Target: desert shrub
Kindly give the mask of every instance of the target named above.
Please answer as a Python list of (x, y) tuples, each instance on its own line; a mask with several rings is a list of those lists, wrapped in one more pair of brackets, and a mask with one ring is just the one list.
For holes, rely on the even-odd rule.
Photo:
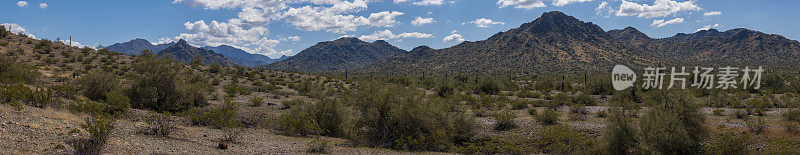
[(569, 127), (561, 125), (555, 125), (553, 126), (548, 126), (536, 133), (537, 137), (536, 145), (541, 149), (542, 153), (561, 154), (579, 153), (587, 150), (592, 147), (593, 143), (592, 138), (589, 138), (584, 134), (578, 131), (569, 128)]
[(37, 88), (33, 89), (27, 87), (20, 83), (15, 84), (5, 85), (0, 84), (0, 99), (0, 103), (8, 103), (18, 108), (19, 109), (23, 103), (29, 105), (40, 108), (43, 108), (55, 104), (56, 102), (53, 95), (53, 91), (41, 88)]
[(599, 149), (608, 154), (626, 154), (634, 151), (638, 145), (638, 137), (637, 139), (638, 132), (636, 127), (631, 122), (633, 121), (620, 109), (609, 109), (609, 118), (605, 120), (606, 127), (604, 132), (600, 138)]
[(41, 39), (38, 44), (37, 43), (34, 47), (34, 49), (38, 51), (39, 54), (49, 54), (53, 49), (53, 42), (49, 40), (45, 39)]
[(749, 114), (744, 110), (734, 110), (733, 114), (732, 115), (733, 118), (738, 119), (745, 119), (749, 118)]
[(252, 106), (260, 106), (262, 105), (264, 101), (262, 97), (258, 96), (253, 96), (250, 100), (250, 101), (252, 104)]
[(599, 112), (595, 113), (596, 117), (601, 118), (606, 118), (608, 116), (607, 111), (608, 110), (600, 110), (602, 111), (597, 111)]
[(94, 117), (87, 118), (85, 123), (87, 123), (81, 127), (90, 133), (90, 137), (85, 140), (76, 142), (73, 148), (75, 148), (75, 154), (100, 154), (107, 142), (109, 138), (115, 127), (115, 119), (105, 116), (92, 116)]
[(116, 116), (120, 116), (124, 114), (130, 107), (130, 99), (126, 96), (121, 93), (117, 92), (109, 92), (107, 94), (104, 101), (103, 101), (106, 105), (103, 111), (111, 115)]
[(597, 104), (597, 100), (593, 97), (587, 94), (581, 94), (572, 98), (572, 103), (575, 104), (579, 104), (589, 106), (593, 106)]
[(164, 114), (154, 113), (149, 117), (148, 117), (146, 121), (149, 127), (149, 133), (155, 135), (163, 137), (166, 137), (176, 129), (168, 114)]
[(757, 134), (762, 134), (765, 130), (766, 132), (767, 127), (766, 123), (764, 119), (760, 117), (753, 117), (755, 118), (748, 119), (746, 120), (746, 124), (748, 128), (752, 133)]
[(552, 107), (560, 106), (564, 105), (568, 105), (571, 103), (572, 99), (565, 93), (557, 93), (552, 95), (552, 99), (550, 101), (549, 106)]
[(527, 110), (527, 113), (532, 116), (535, 117), (536, 117), (538, 113), (536, 109), (537, 108), (531, 108)]
[(0, 55), (0, 83), (8, 84), (21, 82), (24, 83), (30, 83), (34, 81), (42, 74), (38, 72), (38, 67), (26, 65), (19, 62), (15, 59), (4, 55)]
[(4, 27), (6, 26), (0, 25), (0, 38), (4, 38), (11, 35), (13, 34)]
[(716, 116), (723, 116), (725, 111), (723, 110), (725, 109), (714, 109), (712, 112), (713, 115)]
[(55, 85), (50, 88), (51, 89), (53, 90), (55, 96), (66, 98), (74, 99), (78, 92), (76, 88), (69, 85), (65, 85), (64, 84), (60, 85)]
[(137, 56), (133, 65), (133, 70), (138, 73), (131, 87), (127, 92), (133, 108), (146, 109), (162, 112), (166, 111), (171, 112), (176, 112), (207, 104), (205, 97), (207, 83), (192, 83), (187, 81), (186, 75), (181, 73), (182, 67), (179, 62), (163, 58), (159, 58), (155, 55), (151, 53), (147, 53)]
[(536, 118), (536, 120), (544, 125), (554, 125), (558, 123), (558, 118), (560, 115), (559, 113), (554, 110), (548, 108), (548, 109), (543, 110)]
[(479, 85), (476, 89), (476, 93), (483, 94), (496, 95), (500, 93), (500, 87), (498, 83), (492, 79), (483, 79), (479, 84)]
[(474, 140), (467, 142), (458, 148), (458, 153), (473, 154), (527, 154), (534, 153), (537, 151), (534, 144), (535, 140), (526, 136), (522, 136), (513, 135), (509, 136), (492, 136), (484, 138), (478, 138)]
[(329, 148), (328, 141), (322, 139), (317, 138), (313, 139), (307, 143), (307, 152), (312, 153), (327, 153), (329, 152)]
[(522, 98), (537, 98), (541, 97), (542, 94), (537, 92), (527, 91), (521, 91), (517, 93), (517, 97)]
[(318, 134), (322, 132), (322, 130), (316, 122), (312, 114), (307, 111), (304, 106), (299, 106), (297, 107), (293, 107), (289, 113), (282, 114), (278, 117), (278, 121), (277, 130), (281, 131), (282, 134), (294, 136), (301, 136), (314, 135)]
[(610, 88), (613, 88), (611, 84), (611, 80), (607, 78), (604, 76), (598, 76), (588, 82), (586, 88), (589, 93), (593, 95), (612, 95), (614, 91)]
[(749, 146), (751, 142), (750, 136), (747, 134), (743, 134), (738, 132), (734, 129), (726, 129), (718, 134), (712, 136), (706, 148), (706, 153), (713, 154), (747, 154), (749, 150)]
[(515, 99), (517, 100), (512, 100), (510, 101), (511, 107), (514, 110), (519, 110), (523, 109), (528, 108), (529, 102), (527, 100), (521, 99)]
[(793, 109), (783, 112), (782, 116), (784, 120), (794, 122), (800, 122), (800, 110), (796, 109)]
[(224, 104), (222, 106), (203, 109), (196, 108), (183, 112), (183, 115), (187, 116), (191, 121), (193, 125), (211, 126), (215, 128), (222, 128), (235, 125), (239, 122), (237, 118), (236, 111), (236, 106), (230, 99), (226, 99)]
[(504, 110), (496, 114), (492, 117), (495, 119), (496, 123), (494, 129), (498, 131), (506, 131), (517, 127), (517, 123), (513, 120), (517, 117), (516, 115), (513, 111), (509, 110)]
[(662, 99), (643, 116), (639, 119), (643, 146), (646, 151), (665, 153), (692, 154), (701, 151), (702, 146), (701, 144), (704, 140), (707, 134), (707, 130), (704, 125), (705, 121), (705, 116), (699, 110), (699, 108), (692, 104), (686, 97), (682, 95), (664, 94)]
[(449, 97), (453, 95), (455, 90), (454, 89), (453, 87), (447, 84), (442, 84), (444, 85), (439, 86), (436, 91), (438, 96), (443, 97)]
[(475, 125), (474, 119), (455, 106), (456, 102), (450, 99), (440, 98), (425, 98), (425, 94), (416, 90), (395, 85), (383, 85), (367, 83), (359, 87), (359, 91), (351, 95), (346, 96), (348, 104), (355, 106), (359, 113), (354, 129), (362, 129), (357, 132), (355, 139), (367, 145), (409, 150), (446, 151), (454, 149), (455, 145), (468, 140), (472, 134), (472, 130)]
[(303, 106), (305, 105), (305, 101), (301, 99), (298, 98), (296, 99), (285, 101), (282, 102), (283, 108), (281, 109), (290, 109), (295, 106)]

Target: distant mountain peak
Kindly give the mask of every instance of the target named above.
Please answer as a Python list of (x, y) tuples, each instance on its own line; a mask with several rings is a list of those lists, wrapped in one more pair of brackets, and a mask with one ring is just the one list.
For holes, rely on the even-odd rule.
[(340, 38), (339, 38), (333, 41), (335, 43), (367, 43), (357, 38), (353, 37), (342, 37)]
[(181, 39), (175, 44), (158, 52), (158, 56), (169, 56), (179, 60), (183, 62), (189, 62), (196, 57), (200, 57), (203, 62), (207, 64), (216, 63), (222, 64), (227, 66), (234, 65), (234, 63), (223, 55), (215, 52), (211, 50), (203, 49), (194, 47), (188, 44), (185, 40)]
[(608, 31), (608, 34), (613, 38), (619, 40), (633, 41), (636, 40), (644, 40), (651, 39), (650, 37), (634, 28), (629, 26), (621, 30), (616, 29)]
[(572, 34), (581, 33), (597, 35), (601, 35), (605, 33), (600, 27), (590, 22), (584, 22), (572, 16), (570, 16), (558, 11), (544, 12), (540, 17), (529, 23), (525, 23), (518, 28), (524, 29), (532, 33), (536, 33), (540, 34), (547, 33), (557, 33)]

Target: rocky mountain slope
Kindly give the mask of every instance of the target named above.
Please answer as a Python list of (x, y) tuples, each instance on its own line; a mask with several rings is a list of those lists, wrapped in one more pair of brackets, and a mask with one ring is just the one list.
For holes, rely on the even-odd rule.
[(316, 72), (338, 70), (355, 69), (364, 67), (396, 55), (402, 54), (407, 52), (381, 40), (370, 43), (362, 41), (356, 38), (348, 38), (344, 37), (333, 41), (321, 42), (300, 52), (294, 56), (284, 60), (267, 65), (265, 68), (269, 69), (289, 71)]
[(205, 49), (197, 48), (190, 45), (184, 40), (181, 39), (174, 45), (162, 50), (158, 52), (158, 57), (169, 56), (187, 63), (191, 61), (196, 57), (199, 57), (202, 61), (202, 62), (206, 64), (217, 63), (228, 66), (235, 65), (235, 63), (227, 58), (223, 55), (216, 53), (213, 51)]

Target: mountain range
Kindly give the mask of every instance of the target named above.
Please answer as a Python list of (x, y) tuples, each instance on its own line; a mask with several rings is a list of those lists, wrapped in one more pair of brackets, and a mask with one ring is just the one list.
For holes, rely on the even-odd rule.
[(171, 57), (178, 60), (182, 62), (188, 63), (197, 57), (205, 64), (218, 63), (222, 65), (229, 66), (235, 65), (235, 63), (224, 56), (213, 51), (194, 47), (188, 44), (185, 40), (181, 39), (174, 45), (164, 49), (157, 53), (159, 57)]
[(375, 63), (386, 59), (396, 55), (404, 54), (406, 51), (396, 47), (383, 40), (378, 40), (371, 43), (362, 41), (356, 38), (343, 37), (333, 41), (321, 42), (315, 45), (305, 49), (297, 54), (285, 60), (279, 61), (265, 66), (265, 68), (270, 69), (288, 71), (315, 72), (355, 69), (366, 67)]
[(710, 64), (733, 65), (796, 65), (800, 60), (800, 42), (788, 39), (782, 36), (740, 28), (720, 32), (714, 29), (700, 31), (690, 34), (678, 34), (672, 37), (657, 39), (648, 36), (634, 28), (630, 27), (620, 30), (605, 31), (600, 27), (590, 22), (584, 22), (560, 12), (547, 12), (533, 21), (507, 31), (498, 33), (485, 40), (474, 42), (466, 41), (454, 46), (442, 49), (432, 49), (425, 46), (418, 47), (405, 54), (398, 55), (365, 68), (366, 71), (384, 73), (402, 73), (409, 74), (425, 72), (451, 74), (516, 74), (523, 73), (577, 71), (593, 71), (606, 72), (615, 64), (634, 66)]
[(251, 67), (265, 65), (282, 60), (288, 58), (288, 57), (284, 55), (280, 58), (276, 59), (272, 59), (265, 55), (248, 53), (243, 50), (231, 46), (225, 45), (215, 46), (217, 47), (210, 46), (200, 47), (203, 49), (207, 49), (223, 55), (227, 57), (231, 60), (240, 65), (245, 66)]
[[(215, 52), (223, 55), (235, 63), (239, 65), (251, 67), (262, 65), (265, 65), (288, 58), (288, 57), (284, 55), (280, 58), (276, 59), (272, 59), (264, 55), (256, 54), (252, 54), (240, 49), (231, 46), (225, 45), (215, 46), (217, 47), (210, 46), (200, 47), (203, 49), (211, 50)], [(107, 47), (111, 51), (115, 52), (119, 52), (128, 55), (139, 55), (144, 50), (149, 50), (156, 53), (161, 53), (159, 52), (178, 43), (173, 42), (155, 45), (144, 39), (138, 38), (130, 41), (121, 43), (117, 43)], [(192, 58), (186, 58), (190, 60)]]

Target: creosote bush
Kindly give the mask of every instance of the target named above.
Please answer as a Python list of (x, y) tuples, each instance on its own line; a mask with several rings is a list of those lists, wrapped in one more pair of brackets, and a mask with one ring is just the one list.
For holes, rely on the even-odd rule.
[(170, 120), (169, 114), (165, 114), (153, 113), (146, 121), (149, 126), (149, 133), (155, 135), (163, 137), (168, 137), (170, 133), (172, 133), (176, 128), (173, 123)]
[(517, 117), (516, 115), (513, 111), (509, 110), (504, 110), (500, 112), (495, 114), (493, 118), (495, 119), (496, 123), (494, 129), (500, 131), (506, 131), (517, 127), (517, 123), (513, 120)]
[(558, 119), (560, 116), (560, 114), (556, 111), (548, 108), (548, 109), (543, 110), (540, 114), (536, 116), (536, 120), (544, 125), (553, 125), (558, 124)]
[(26, 65), (19, 62), (14, 58), (4, 55), (0, 55), (0, 83), (6, 84), (19, 83), (30, 83), (36, 80), (42, 74), (38, 72), (37, 67), (33, 66)]
[(83, 95), (92, 100), (97, 101), (101, 101), (106, 99), (106, 94), (110, 92), (118, 90), (120, 86), (119, 78), (116, 74), (100, 70), (94, 70), (84, 75), (80, 78), (77, 81), (83, 93)]
[(83, 129), (84, 129), (90, 133), (90, 137), (88, 139), (76, 141), (73, 145), (73, 148), (75, 148), (75, 154), (100, 154), (107, 142), (109, 138), (115, 127), (115, 120), (109, 116), (105, 115), (96, 115), (86, 119), (86, 124), (82, 125)]
[(632, 120), (629, 116), (625, 115), (621, 109), (608, 109), (609, 113), (609, 117), (605, 121), (606, 127), (604, 132), (600, 138), (600, 150), (608, 154), (625, 154), (629, 153), (634, 152), (638, 145), (638, 130), (635, 125)]
[(664, 93), (659, 100), (659, 102), (648, 111), (639, 121), (643, 147), (646, 151), (658, 153), (666, 153), (693, 154), (702, 151), (702, 143), (705, 139), (708, 131), (705, 126), (705, 117), (693, 103), (689, 102), (686, 97), (675, 93)]
[(128, 92), (128, 97), (130, 97), (132, 107), (136, 108), (153, 110), (159, 112), (177, 112), (186, 110), (195, 107), (207, 104), (205, 94), (208, 90), (208, 83), (200, 81), (186, 80), (187, 79), (198, 79), (196, 78), (187, 78), (190, 74), (183, 71), (183, 67), (179, 62), (164, 58), (158, 58), (154, 53), (145, 52), (143, 55), (137, 56), (133, 65), (133, 70), (139, 75), (133, 80), (134, 82)]

